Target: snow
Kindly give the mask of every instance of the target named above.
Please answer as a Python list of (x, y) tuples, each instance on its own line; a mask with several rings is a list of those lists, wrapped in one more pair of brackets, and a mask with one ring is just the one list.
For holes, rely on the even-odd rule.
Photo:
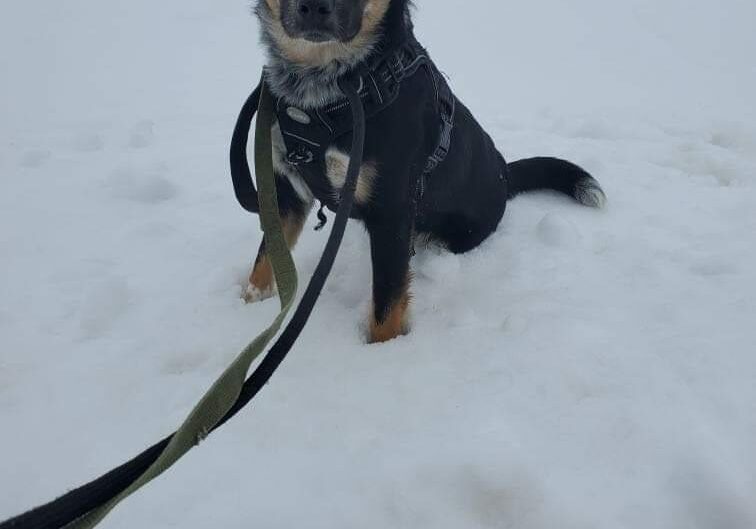
[[(101, 526), (109, 529), (143, 527), (585, 528), (736, 529), (756, 527), (756, 212), (755, 4), (750, 0), (533, 1), (526, 3), (418, 1), (418, 32), (458, 92), (481, 119), (509, 160), (536, 154), (568, 156), (593, 172), (608, 192), (608, 208), (597, 212), (548, 193), (513, 200), (500, 230), (479, 249), (463, 257), (426, 249), (415, 258), (413, 333), (383, 346), (364, 345), (370, 274), (367, 239), (359, 225), (351, 226), (332, 278), (299, 344), (254, 405), (189, 455), (169, 473), (124, 503)], [(273, 318), (276, 302), (244, 305), (239, 298), (260, 237), (257, 222), (236, 205), (227, 173), (226, 150), (236, 113), (260, 72), (257, 28), (244, 1), (172, 0), (121, 3), (69, 0), (62, 2), (5, 2), (0, 10), (0, 345), (0, 520), (49, 499), (121, 463), (173, 429), (241, 347)], [(295, 254), (302, 278), (311, 274), (326, 238), (308, 229)]]

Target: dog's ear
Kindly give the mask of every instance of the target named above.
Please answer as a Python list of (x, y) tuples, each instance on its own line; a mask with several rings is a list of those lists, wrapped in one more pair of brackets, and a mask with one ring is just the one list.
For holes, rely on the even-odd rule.
[(362, 27), (361, 32), (368, 35), (372, 35), (377, 29), (385, 17), (391, 4), (392, 0), (368, 0), (366, 4), (363, 16)]
[(281, 15), (281, 11), (280, 0), (257, 0), (252, 3), (253, 7), (252, 10), (255, 15), (262, 20), (275, 21), (280, 21)]
[(264, 1), (267, 5), (268, 7), (276, 18), (280, 18), (280, 0), (259, 0), (260, 2)]

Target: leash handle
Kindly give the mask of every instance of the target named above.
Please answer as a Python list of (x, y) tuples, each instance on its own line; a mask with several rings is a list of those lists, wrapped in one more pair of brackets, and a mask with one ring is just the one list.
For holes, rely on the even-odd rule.
[(242, 107), (236, 123), (232, 137), (230, 149), (230, 166), (233, 185), (236, 197), (241, 206), (250, 213), (260, 213), (258, 194), (253, 181), (247, 158), (247, 148), (252, 120), (258, 110), (263, 81), (261, 81)]

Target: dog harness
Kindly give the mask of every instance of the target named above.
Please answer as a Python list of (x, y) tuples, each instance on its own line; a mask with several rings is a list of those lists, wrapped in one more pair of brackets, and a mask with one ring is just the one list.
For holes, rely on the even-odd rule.
[[(424, 170), (418, 181), (417, 201), (424, 195), (427, 178), (448, 155), (455, 115), (456, 100), (444, 77), (421, 46), (414, 40), (369, 62), (348, 75), (353, 76), (365, 109), (366, 119), (371, 118), (387, 108), (398, 99), (403, 81), (413, 76), (421, 68), (426, 68), (433, 83), (439, 117), (439, 133), (436, 147), (427, 159)], [(350, 108), (347, 99), (340, 100), (324, 108), (305, 110), (288, 104), (282, 99), (278, 99), (276, 114), (287, 152), (286, 158), (288, 163), (297, 168), (317, 198), (333, 211), (339, 204), (330, 187), (323, 189), (325, 183), (312, 182), (304, 170), (309, 164), (324, 163), (326, 151), (338, 138), (352, 131), (353, 126)]]

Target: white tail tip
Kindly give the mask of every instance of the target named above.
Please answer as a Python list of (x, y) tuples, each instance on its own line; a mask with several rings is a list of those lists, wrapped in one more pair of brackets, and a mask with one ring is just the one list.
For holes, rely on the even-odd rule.
[(575, 187), (575, 191), (574, 196), (577, 201), (586, 206), (597, 208), (604, 208), (607, 202), (607, 197), (597, 180), (592, 177), (585, 177), (578, 181)]

